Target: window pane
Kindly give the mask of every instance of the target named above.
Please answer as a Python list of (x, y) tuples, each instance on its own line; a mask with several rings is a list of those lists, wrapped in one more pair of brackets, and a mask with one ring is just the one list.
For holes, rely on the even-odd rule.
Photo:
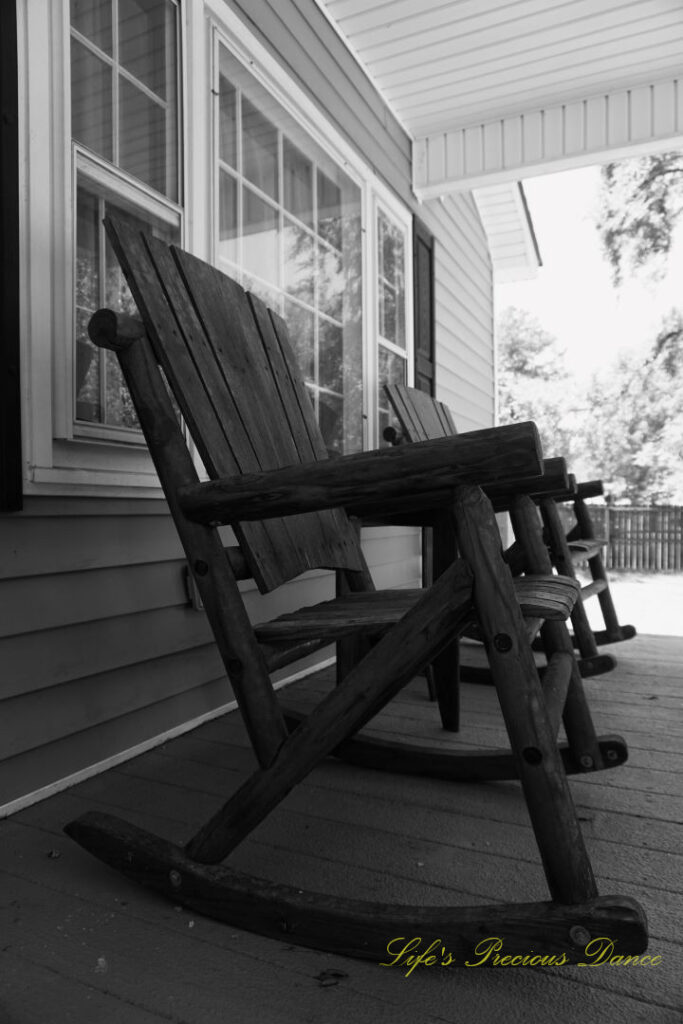
[(238, 240), (237, 205), (237, 183), (233, 177), (221, 170), (219, 174), (219, 256), (233, 263), (237, 263), (239, 251)]
[(112, 160), (113, 155), (112, 124), (112, 67), (101, 60), (75, 39), (71, 39), (71, 101), (72, 135), (74, 139), (106, 159)]
[(404, 260), (405, 241), (403, 232), (380, 211), (378, 217), (379, 321), (379, 332), (382, 337), (403, 348), (406, 346)]
[(229, 81), (222, 74), (219, 79), (219, 154), (221, 159), (231, 167), (237, 168), (237, 132), (236, 109), (237, 96), (236, 91)]
[(175, 55), (176, 51), (175, 26), (175, 9), (165, 0), (118, 0), (119, 52), (119, 62), (135, 77), (164, 100), (175, 90)]
[(77, 306), (93, 312), (98, 308), (100, 292), (98, 248), (100, 211), (98, 198), (80, 188), (77, 199), (76, 250), (76, 302)]
[(278, 251), (278, 212), (248, 189), (243, 189), (243, 212), (243, 261), (245, 269), (273, 284), (277, 284), (279, 264)]
[[(350, 452), (363, 447), (362, 261), (361, 190), (224, 46), (219, 47), (220, 96), (217, 147), (222, 163), (232, 159), (238, 186), (236, 217), (240, 243), (238, 257), (243, 282), (255, 290), (271, 289), (282, 302), (293, 345), (314, 404), (329, 443)], [(220, 215), (218, 257), (223, 255), (227, 205), (230, 210), (229, 226), (232, 231), (233, 193), (224, 182), (219, 164), (218, 182)], [(233, 141), (235, 116), (242, 129), (235, 148)], [(245, 180), (261, 189), (271, 200), (256, 194)]]
[(397, 302), (397, 298), (395, 290), (382, 281), (380, 283), (379, 306), (379, 331), (381, 336), (397, 344), (401, 344), (398, 338)]
[(286, 301), (284, 317), (287, 324), (289, 338), (301, 372), (307, 381), (315, 381), (314, 330), (314, 317), (313, 313), (292, 302)]
[(312, 162), (285, 137), (283, 144), (283, 178), (284, 206), (290, 212), (308, 225), (313, 227), (313, 169)]
[(277, 157), (277, 131), (271, 122), (244, 96), (242, 102), (243, 172), (246, 178), (268, 195), (275, 199), (278, 192)]
[(111, 0), (71, 0), (70, 4), (71, 24), (76, 30), (109, 55), (112, 53), (112, 25)]
[[(93, 312), (101, 306), (138, 316), (135, 304), (101, 222), (103, 216), (111, 214), (168, 241), (178, 241), (178, 232), (176, 228), (126, 204), (94, 184), (80, 182), (77, 193), (75, 293), (76, 303), (75, 412), (76, 420), (122, 427), (137, 427), (137, 420), (116, 359), (91, 344), (87, 335), (87, 324)], [(104, 267), (101, 262), (102, 250), (104, 254)]]
[(103, 422), (101, 398), (100, 350), (91, 343), (87, 331), (87, 326), (93, 310), (76, 309), (75, 388), (75, 414), (77, 419), (88, 422)]
[(311, 234), (285, 218), (284, 223), (284, 286), (287, 293), (309, 304), (313, 304), (314, 298), (314, 284), (315, 252), (314, 241)]
[(390, 426), (394, 427), (398, 433), (402, 432), (400, 426), (393, 413), (385, 396), (384, 389), (385, 384), (401, 384), (406, 383), (406, 376), (407, 364), (404, 358), (385, 349), (380, 346), (378, 354), (378, 385), (379, 389), (378, 398), (379, 438), (382, 444), (384, 430)]
[(341, 319), (343, 314), (343, 301), (347, 280), (343, 265), (342, 254), (321, 244), (319, 250), (319, 302), (321, 311), (334, 319)]
[(99, 231), (100, 205), (96, 196), (80, 190), (77, 198), (76, 229), (76, 325), (75, 376), (76, 414), (78, 419), (99, 422), (102, 418), (100, 391), (100, 361), (98, 349), (91, 343), (87, 331), (88, 320), (100, 304)]
[(327, 449), (344, 453), (344, 419), (343, 398), (320, 391), (318, 417), (321, 431)]
[(343, 355), (344, 351), (343, 336), (343, 330), (341, 326), (322, 319), (319, 322), (319, 378), (321, 386), (340, 393), (343, 389)]
[(332, 246), (341, 249), (342, 245), (341, 215), (342, 207), (341, 188), (326, 175), (319, 171), (318, 176), (318, 230), (321, 236)]
[(120, 143), (120, 163), (121, 167), (158, 191), (174, 199), (177, 191), (173, 150), (167, 137), (167, 119), (164, 107), (150, 98), (124, 78), (119, 77), (120, 117), (119, 121)]

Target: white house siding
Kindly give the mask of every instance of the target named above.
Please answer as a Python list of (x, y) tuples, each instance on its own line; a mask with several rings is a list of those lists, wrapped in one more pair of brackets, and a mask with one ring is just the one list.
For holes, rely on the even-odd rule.
[[(192, 609), (185, 593), (183, 556), (164, 502), (151, 500), (35, 496), (27, 499), (24, 512), (0, 519), (0, 662), (4, 667), (0, 688), (0, 807), (8, 812), (39, 792), (146, 744), (228, 704), (233, 698), (203, 614)], [(386, 184), (425, 222), (436, 238), (437, 383), (439, 396), (453, 406), (460, 429), (474, 429), (494, 422), (491, 273), (483, 230), (472, 198), (465, 193), (427, 207), (418, 206), (411, 192), (410, 142), (313, 0), (245, 0), (229, 4)], [(412, 585), (420, 579), (419, 539), (415, 531), (370, 531), (364, 537), (365, 552), (380, 587)], [(291, 585), (276, 596), (261, 599), (252, 586), (244, 586), (253, 616), (262, 618), (305, 600), (309, 602), (332, 595), (331, 576), (319, 573)]]
[(493, 425), (495, 413), (493, 322), (493, 288), (492, 267), (483, 226), (471, 194), (463, 193), (425, 204), (420, 209), (419, 214), (436, 238), (435, 284), (436, 368), (437, 398), (449, 404), (460, 432)]

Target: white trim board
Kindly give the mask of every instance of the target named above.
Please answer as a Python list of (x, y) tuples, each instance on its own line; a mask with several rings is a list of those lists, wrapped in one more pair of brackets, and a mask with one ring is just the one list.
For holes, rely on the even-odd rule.
[(413, 181), (416, 196), (424, 201), (446, 194), (553, 172), (588, 166), (683, 146), (683, 77), (668, 79), (607, 94), (598, 95), (556, 106), (531, 109), (515, 115), (429, 135), (414, 142)]

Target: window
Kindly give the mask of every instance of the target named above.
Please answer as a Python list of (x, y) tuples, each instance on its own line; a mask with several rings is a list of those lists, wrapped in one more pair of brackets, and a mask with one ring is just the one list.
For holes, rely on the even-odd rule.
[(159, 497), (158, 483), (115, 359), (90, 344), (86, 327), (93, 310), (104, 305), (132, 313), (133, 306), (101, 224), (107, 213), (122, 217), (209, 260), (264, 297), (285, 318), (328, 448), (344, 453), (377, 446), (382, 418), (381, 383), (412, 373), (412, 264), (406, 259), (411, 235), (410, 211), (374, 174), (353, 142), (341, 136), (308, 91), (292, 79), (285, 64), (255, 38), (248, 19), (221, 0), (18, 0), (19, 81), (20, 299), (24, 391), (27, 413), (23, 462), (24, 493)]
[(217, 169), (217, 264), (284, 316), (328, 448), (341, 452), (356, 451), (363, 446), (363, 275), (361, 219), (362, 189), (296, 123), (222, 44), (218, 60)]
[(384, 384), (408, 383), (408, 363), (406, 320), (406, 229), (391, 219), (383, 209), (378, 207), (376, 222), (377, 252), (376, 256), (378, 304), (377, 308), (378, 362), (378, 437), (382, 440), (385, 427), (397, 425), (384, 395)]
[(103, 304), (119, 311), (133, 312), (135, 308), (101, 224), (106, 213), (124, 217), (168, 240), (179, 240), (180, 210), (178, 107), (178, 10), (173, 0), (71, 0), (71, 127), (75, 167), (74, 292), (75, 352), (73, 362), (74, 419), (81, 434), (86, 423), (125, 432), (137, 429), (137, 421), (114, 354), (94, 348), (87, 336), (87, 323), (92, 312)]

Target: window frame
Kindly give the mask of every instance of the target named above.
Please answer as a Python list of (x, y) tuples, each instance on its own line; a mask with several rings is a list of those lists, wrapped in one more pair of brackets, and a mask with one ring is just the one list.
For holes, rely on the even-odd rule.
[[(413, 249), (413, 215), (396, 200), (388, 201), (386, 195), (375, 194), (372, 198), (372, 215), (374, 228), (373, 245), (374, 260), (372, 269), (375, 292), (375, 301), (373, 313), (373, 329), (377, 340), (373, 351), (375, 382), (372, 394), (376, 404), (371, 414), (376, 433), (374, 447), (378, 447), (384, 443), (379, 428), (379, 355), (382, 348), (391, 354), (399, 356), (405, 361), (405, 383), (411, 387), (414, 383), (414, 298), (412, 253)], [(378, 223), (380, 211), (396, 226), (402, 229), (404, 246), (405, 349), (380, 335), (379, 324), (380, 312), (379, 293), (379, 270)]]

